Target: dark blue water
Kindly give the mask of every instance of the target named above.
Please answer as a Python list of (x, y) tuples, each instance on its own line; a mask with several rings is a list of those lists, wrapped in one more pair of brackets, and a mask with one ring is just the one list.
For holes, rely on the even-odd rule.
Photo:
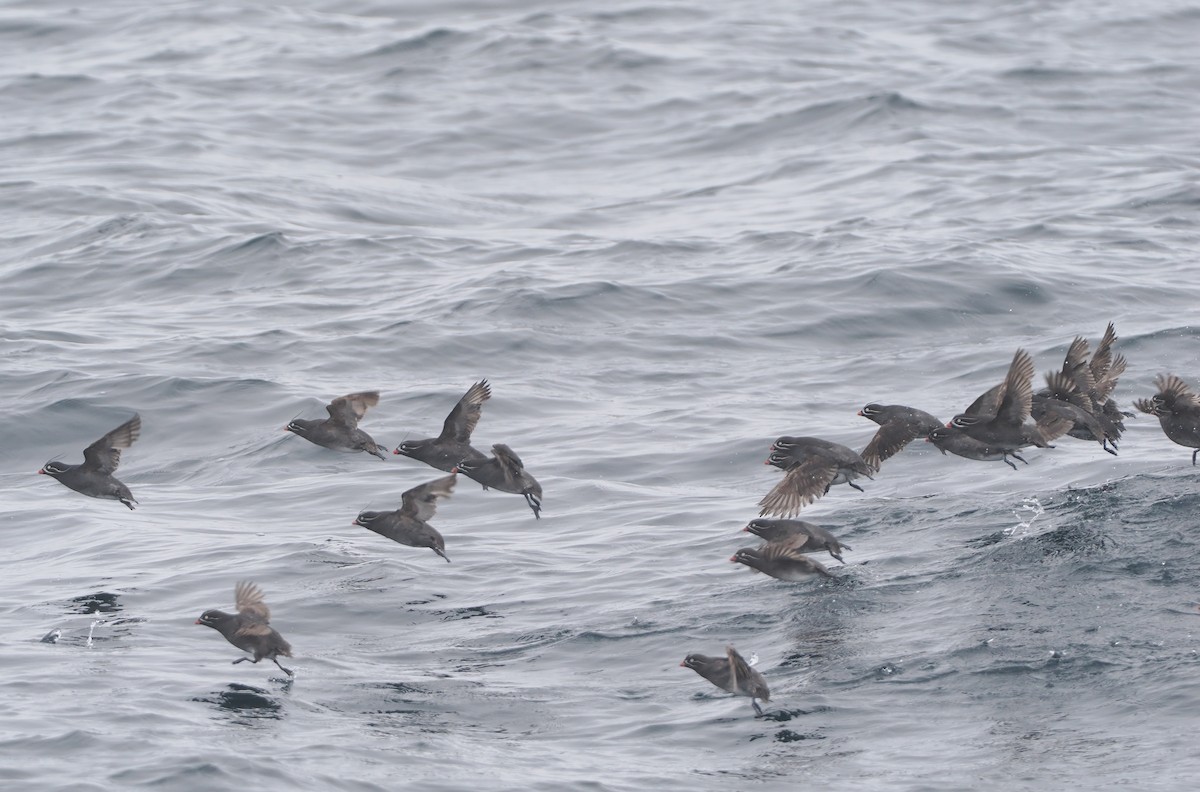
[[(727, 561), (779, 472), (761, 464), (776, 435), (817, 435), (861, 449), (876, 427), (854, 413), (868, 401), (908, 403), (947, 418), (1000, 379), (1019, 346), (1053, 370), (1076, 333), (1096, 339), (1113, 320), (1130, 365), (1114, 395), (1127, 408), (1163, 370), (1200, 382), (1197, 147), (1200, 13), (1191, 3), (783, 3), (198, 3), (50, 3), (0, 5), (0, 349), (2, 544), (0, 555), (0, 786), (14, 789), (593, 790), (797, 788), (841, 790), (1185, 789), (1196, 779), (1199, 474), (1149, 417), (1132, 419), (1118, 458), (1077, 440), (1030, 453), (1021, 469), (942, 456), (922, 442), (890, 461), (863, 494), (839, 486), (804, 513), (852, 546), (834, 581), (782, 584)], [(519, 498), (462, 482), (435, 517), (453, 564), (350, 525), (358, 510), (396, 508), (401, 492), (442, 474), (408, 459), (334, 454), (280, 430), (344, 392), (378, 388), (384, 396), (361, 425), (384, 445), (435, 434), (456, 398), (483, 376), (493, 385), (474, 444), (510, 444), (546, 489), (540, 522)], [(234, 583), (258, 581), (294, 654), (291, 684), (271, 665), (229, 665), (239, 652), (193, 620), (206, 608), (231, 608)], [(78, 462), (83, 447), (137, 411), (145, 428), (118, 471), (142, 505), (87, 499), (33, 472), (54, 455)], [(677, 664), (689, 652), (719, 654), (727, 643), (754, 654), (773, 694), (766, 719)]]

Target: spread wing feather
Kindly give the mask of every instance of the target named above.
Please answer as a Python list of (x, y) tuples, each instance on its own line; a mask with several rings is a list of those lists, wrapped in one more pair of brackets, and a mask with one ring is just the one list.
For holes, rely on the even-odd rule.
[(112, 473), (118, 468), (120, 461), (120, 449), (129, 447), (140, 436), (141, 420), (139, 415), (135, 414), (132, 418), (93, 443), (84, 450), (84, 466), (105, 473)]
[(368, 391), (349, 394), (333, 400), (326, 408), (330, 416), (330, 421), (352, 428), (357, 427), (359, 421), (365, 414), (369, 408), (378, 404), (380, 396), (379, 391)]
[(469, 443), (472, 433), (480, 418), (482, 404), (491, 397), (490, 386), (485, 379), (473, 384), (461, 398), (446, 418), (439, 439), (444, 441), (451, 440), (462, 443)]
[(457, 481), (457, 474), (452, 475), (427, 482), (402, 493), (402, 499), (401, 514), (425, 522), (432, 518), (436, 512), (438, 499), (448, 498), (451, 494)]

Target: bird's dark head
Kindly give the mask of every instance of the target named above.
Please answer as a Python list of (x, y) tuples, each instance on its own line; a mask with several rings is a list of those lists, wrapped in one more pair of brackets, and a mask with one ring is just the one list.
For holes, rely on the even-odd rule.
[(194, 623), (198, 625), (208, 626), (212, 628), (220, 630), (220, 626), (232, 616), (219, 610), (206, 610)]
[(872, 420), (875, 420), (882, 415), (883, 409), (881, 405), (874, 403), (870, 403), (863, 407), (857, 414)]
[(783, 451), (773, 449), (764, 464), (771, 465), (786, 470), (798, 461), (789, 454)]
[(926, 437), (926, 442), (932, 442), (941, 450), (943, 454), (947, 454), (943, 445), (944, 443), (950, 440), (954, 432), (950, 427), (937, 427)]
[(460, 472), (468, 474), (478, 469), (480, 460), (470, 459), (464, 459), (455, 466), (452, 472)]
[(771, 446), (771, 451), (787, 451), (795, 447), (799, 444), (797, 438), (789, 436), (782, 436), (777, 438)]
[(741, 548), (730, 559), (731, 562), (744, 564), (757, 570), (761, 560), (761, 556), (755, 548)]
[(393, 454), (413, 457), (420, 452), (424, 445), (424, 441), (418, 440), (406, 440), (394, 449)]
[(56, 477), (66, 473), (69, 469), (69, 465), (53, 460), (46, 463), (37, 473), (49, 475)]
[(761, 519), (754, 519), (747, 524), (742, 530), (764, 538), (766, 534), (772, 532), (774, 525), (773, 521)]
[(961, 414), (955, 416), (946, 426), (961, 429), (965, 429), (976, 425), (980, 423), (982, 419), (980, 416)]
[(383, 514), (383, 512), (371, 511), (363, 511), (356, 517), (352, 524), (364, 527), (369, 527), (378, 518)]
[(712, 659), (702, 654), (693, 653), (688, 655), (681, 661), (680, 666), (696, 670), (707, 665)]
[(307, 437), (309, 430), (308, 422), (301, 419), (293, 419), (284, 427), (284, 431), (291, 432), (303, 437)]

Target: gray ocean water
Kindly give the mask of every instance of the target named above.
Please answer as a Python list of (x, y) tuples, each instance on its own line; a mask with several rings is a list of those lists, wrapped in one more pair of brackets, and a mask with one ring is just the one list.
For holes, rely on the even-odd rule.
[[(814, 435), (862, 448), (876, 427), (855, 413), (868, 401), (908, 403), (947, 418), (1000, 379), (1019, 346), (1053, 370), (1076, 333), (1095, 340), (1113, 320), (1129, 365), (1115, 395), (1126, 409), (1166, 370), (1198, 383), (1200, 7), (1192, 2), (606, 2), (21, 2), (0, 3), (0, 398), (5, 403), (0, 465), (0, 788), (18, 790), (738, 790), (1191, 789), (1199, 773), (1197, 469), (1147, 415), (1131, 420), (1118, 458), (1080, 440), (1030, 452), (1020, 470), (943, 455), (917, 442), (858, 492), (839, 486), (803, 513), (853, 546), (834, 581), (786, 584), (728, 562), (778, 471), (761, 464), (777, 435)], [(377, 388), (384, 396), (361, 425), (384, 445), (433, 435), (466, 387), (484, 376), (493, 384), (474, 445), (510, 444), (545, 488), (543, 520), (519, 498), (462, 481), (434, 518), (453, 563), (350, 525), (358, 510), (396, 508), (402, 491), (443, 474), (409, 459), (336, 454), (280, 430), (345, 392)], [(229, 608), (240, 579), (258, 581), (295, 655), (290, 685), (272, 664), (229, 664), (240, 652), (193, 621), (205, 608)], [(76, 494), (34, 471), (56, 454), (67, 460), (136, 411), (145, 426), (117, 472), (141, 502), (136, 511)], [(756, 655), (773, 694), (764, 719), (678, 663), (689, 652), (720, 654), (728, 643)]]

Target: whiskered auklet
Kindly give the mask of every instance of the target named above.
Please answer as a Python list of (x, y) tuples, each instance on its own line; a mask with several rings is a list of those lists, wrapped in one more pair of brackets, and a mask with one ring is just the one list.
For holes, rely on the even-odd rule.
[(732, 646), (727, 646), (726, 657), (712, 657), (695, 653), (687, 655), (679, 665), (693, 670), (717, 687), (735, 695), (748, 696), (757, 715), (762, 717), (763, 711), (755, 699), (761, 698), (765, 702), (769, 702), (770, 693), (767, 684), (761, 674), (750, 666), (746, 661)]
[(474, 448), (470, 444), (471, 435), (481, 416), (482, 405), (491, 395), (489, 383), (484, 379), (473, 384), (459, 400), (446, 418), (439, 437), (416, 440), (405, 440), (394, 450), (394, 454), (406, 456), (426, 463), (440, 470), (451, 472), (459, 462), (468, 459), (486, 459), (486, 455)]
[(130, 447), (140, 436), (141, 418), (136, 414), (131, 418), (84, 449), (84, 463), (74, 465), (54, 460), (46, 463), (37, 473), (50, 476), (71, 489), (91, 497), (118, 500), (133, 510), (136, 502), (127, 486), (112, 475), (119, 466), (121, 455), (121, 449)]
[(760, 518), (752, 520), (742, 530), (756, 535), (768, 542), (792, 539), (797, 550), (810, 552), (824, 550), (841, 563), (845, 563), (841, 554), (843, 549), (851, 550), (850, 545), (844, 545), (826, 529), (806, 521), (786, 519), (767, 519)]
[(1101, 426), (1105, 436), (1099, 437), (1092, 427), (1076, 425), (1068, 434), (1079, 439), (1098, 440), (1115, 448), (1125, 429), (1123, 418), (1132, 417), (1134, 413), (1122, 412), (1111, 394), (1126, 367), (1126, 359), (1121, 355), (1113, 355), (1112, 348), (1118, 338), (1115, 331), (1115, 325), (1110, 322), (1096, 350), (1088, 361), (1089, 346), (1085, 338), (1076, 337), (1068, 351), (1062, 370), (1063, 374), (1073, 380), (1077, 388), (1087, 398), (1089, 411), (1094, 415)]
[(400, 509), (388, 512), (364, 511), (357, 516), (353, 524), (366, 528), (401, 544), (413, 547), (428, 547), (448, 562), (443, 536), (427, 522), (436, 512), (438, 499), (450, 497), (457, 480), (456, 474), (451, 474), (405, 491), (401, 496), (402, 504)]
[(278, 656), (292, 657), (290, 644), (269, 624), (270, 612), (263, 599), (263, 592), (252, 582), (239, 582), (235, 588), (235, 605), (237, 613), (231, 614), (218, 610), (207, 610), (194, 622), (217, 630), (234, 646), (253, 655), (253, 659), (242, 657), (232, 661), (234, 665), (244, 661), (256, 663), (263, 659), (270, 659), (289, 676), (294, 676), (294, 672), (278, 663)]
[(992, 445), (968, 436), (964, 431), (953, 426), (937, 428), (926, 437), (926, 441), (933, 443), (944, 455), (948, 452), (966, 458), (981, 461), (1003, 461), (1015, 470), (1016, 466), (1009, 458), (1014, 458), (1024, 463), (1029, 463), (1013, 449)]
[(1050, 447), (1050, 442), (1068, 431), (1073, 424), (1070, 420), (1057, 416), (1047, 415), (1041, 423), (1027, 424), (1032, 410), (1032, 380), (1034, 373), (1034, 364), (1028, 353), (1020, 349), (1015, 354), (1003, 382), (982, 394), (962, 413), (955, 416), (947, 426), (960, 430), (966, 435), (993, 449), (1014, 451), (1027, 446)]
[(352, 453), (365, 451), (386, 461), (386, 449), (380, 446), (364, 431), (358, 428), (358, 423), (370, 407), (378, 405), (380, 394), (376, 390), (349, 394), (335, 399), (325, 407), (330, 417), (323, 420), (293, 419), (284, 429), (318, 445), (341, 452)]
[(1079, 390), (1074, 380), (1058, 370), (1046, 373), (1046, 387), (1032, 396), (1031, 405), (1031, 416), (1036, 420), (1044, 422), (1052, 415), (1071, 421), (1071, 427), (1066, 434), (1070, 437), (1093, 440), (1100, 443), (1103, 449), (1113, 455), (1117, 455), (1116, 441), (1111, 438), (1105, 424), (1092, 412), (1094, 408), (1092, 400)]
[(741, 548), (730, 558), (731, 562), (740, 563), (775, 578), (790, 582), (798, 582), (806, 580), (813, 575), (831, 578), (835, 577), (824, 566), (802, 554), (799, 547), (804, 546), (808, 537), (801, 535), (768, 542), (756, 548)]
[(925, 437), (935, 429), (942, 426), (943, 422), (927, 412), (901, 405), (884, 405), (872, 403), (863, 407), (858, 414), (880, 425), (879, 429), (865, 448), (861, 455), (863, 459), (874, 471), (878, 472), (882, 463), (896, 454), (911, 442), (919, 437)]
[(862, 492), (862, 488), (852, 481), (861, 476), (873, 479), (873, 470), (860, 455), (844, 445), (813, 437), (782, 436), (773, 443), (766, 463), (785, 470), (784, 478), (760, 500), (760, 516), (790, 517), (828, 492), (832, 485), (844, 483)]
[(1138, 411), (1158, 417), (1162, 428), (1168, 439), (1182, 446), (1193, 448), (1192, 464), (1196, 465), (1197, 456), (1200, 452), (1200, 397), (1178, 376), (1171, 374), (1160, 374), (1154, 379), (1158, 392), (1148, 399), (1139, 399), (1133, 404)]
[(464, 459), (454, 468), (482, 485), (485, 490), (490, 488), (505, 492), (523, 495), (534, 514), (536, 519), (540, 519), (542, 499), (542, 488), (535, 478), (525, 470), (521, 459), (505, 444), (496, 444), (491, 447), (494, 455), (491, 459)]

